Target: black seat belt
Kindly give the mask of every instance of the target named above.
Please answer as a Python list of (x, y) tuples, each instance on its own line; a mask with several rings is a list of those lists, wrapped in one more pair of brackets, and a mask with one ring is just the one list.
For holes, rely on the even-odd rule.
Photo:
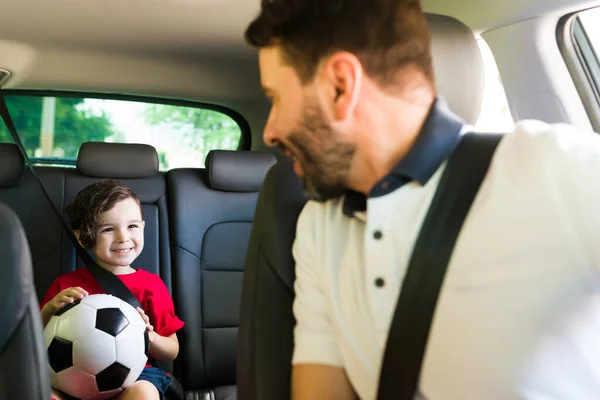
[(473, 201), (488, 170), (489, 164), (502, 135), (478, 134), (466, 134), (450, 157), (418, 236), (401, 290), (395, 312), (393, 317), (382, 363), (377, 400), (413, 400), (418, 392), (418, 387), (423, 360), (438, 297), (456, 240)]
[[(106, 293), (117, 297), (133, 306), (142, 308), (138, 300), (119, 278), (112, 273), (98, 266), (89, 254), (81, 245), (70, 228), (66, 223), (52, 201), (49, 195), (34, 168), (19, 137), (7, 107), (3, 90), (0, 87), (0, 114), (14, 141), (31, 172), (37, 181), (57, 218), (60, 222), (65, 232), (75, 248), (77, 254), (84, 263), (93, 277)], [(149, 349), (148, 332), (145, 330), (145, 353), (149, 357)]]

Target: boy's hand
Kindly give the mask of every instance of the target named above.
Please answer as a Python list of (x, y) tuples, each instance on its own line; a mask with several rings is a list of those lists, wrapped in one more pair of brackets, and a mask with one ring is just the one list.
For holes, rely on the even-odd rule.
[(154, 332), (154, 327), (150, 324), (149, 317), (145, 314), (144, 310), (139, 307), (136, 308), (136, 309), (144, 321), (146, 325), (146, 329), (148, 332), (149, 342), (152, 343), (154, 336), (157, 332)]
[(89, 293), (80, 287), (71, 287), (60, 292), (51, 300), (43, 307), (47, 307), (53, 315), (66, 305), (71, 303), (84, 297)]

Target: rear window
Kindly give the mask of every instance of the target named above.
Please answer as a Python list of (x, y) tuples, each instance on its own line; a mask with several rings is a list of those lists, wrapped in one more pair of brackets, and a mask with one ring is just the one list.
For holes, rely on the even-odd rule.
[[(78, 152), (81, 144), (88, 141), (126, 143), (142, 143), (154, 146), (158, 153), (161, 170), (188, 167), (204, 167), (205, 159), (208, 152), (215, 149), (236, 150), (240, 148), (243, 132), (238, 122), (225, 112), (185, 105), (174, 105), (125, 100), (71, 97), (48, 97), (25, 95), (6, 96), (6, 102), (20, 137), (31, 159), (37, 164), (75, 166)], [(0, 122), (0, 142), (14, 142), (4, 124)]]

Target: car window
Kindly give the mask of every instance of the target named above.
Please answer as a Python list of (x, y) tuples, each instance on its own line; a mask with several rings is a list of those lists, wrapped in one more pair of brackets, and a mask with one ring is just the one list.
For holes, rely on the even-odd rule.
[[(203, 167), (207, 153), (215, 149), (235, 150), (239, 148), (243, 132), (236, 120), (223, 112), (211, 109), (187, 106), (107, 99), (68, 97), (49, 97), (22, 95), (6, 96), (6, 102), (22, 142), (33, 161), (38, 164), (75, 166), (79, 145), (88, 141), (126, 143), (142, 143), (154, 146), (158, 153), (161, 171), (185, 167)], [(11, 136), (4, 125), (0, 123), (0, 142), (12, 142)]]
[[(600, 26), (598, 22), (600, 18), (600, 8), (594, 8), (577, 13), (572, 21), (569, 34), (562, 37), (569, 39), (563, 40), (561, 49), (574, 80), (591, 123), (595, 130), (600, 130), (600, 62), (598, 50), (600, 45)], [(566, 45), (570, 38), (571, 47)]]

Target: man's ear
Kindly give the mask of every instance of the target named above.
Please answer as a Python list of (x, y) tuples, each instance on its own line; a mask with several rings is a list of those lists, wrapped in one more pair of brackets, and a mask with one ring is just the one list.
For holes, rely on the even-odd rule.
[(339, 121), (344, 120), (353, 113), (357, 105), (361, 88), (363, 76), (363, 70), (362, 65), (358, 59), (354, 54), (347, 52), (337, 52), (330, 56), (325, 63), (323, 69), (324, 76), (328, 87), (327, 94), (327, 100), (333, 110), (333, 117)]

